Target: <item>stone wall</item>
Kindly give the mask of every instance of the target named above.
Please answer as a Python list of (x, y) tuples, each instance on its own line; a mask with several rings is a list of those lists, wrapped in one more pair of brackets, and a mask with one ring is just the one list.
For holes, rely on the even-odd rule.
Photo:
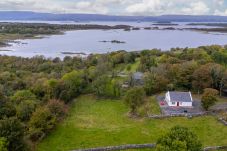
[(113, 151), (120, 150), (135, 149), (140, 149), (151, 148), (155, 148), (156, 145), (154, 144), (131, 144), (129, 145), (113, 146), (112, 146), (97, 148), (84, 149), (72, 150), (73, 151)]
[(216, 146), (212, 147), (208, 147), (204, 148), (204, 151), (213, 151), (222, 149), (223, 151), (226, 150), (227, 150), (227, 146)]
[[(154, 144), (131, 144), (127, 145), (115, 146), (111, 146), (96, 148), (85, 149), (71, 150), (74, 151), (117, 151), (121, 150), (136, 149), (143, 149), (154, 148), (157, 146)], [(207, 147), (202, 150), (207, 151), (213, 151), (222, 149), (223, 150), (227, 150), (227, 146), (213, 146), (211, 147)]]
[(209, 115), (213, 115), (215, 113), (211, 112), (202, 112), (198, 113), (179, 113), (175, 114), (163, 115), (165, 114), (161, 115), (148, 115), (148, 118), (159, 119), (161, 119), (173, 117), (188, 117), (189, 118), (196, 117)]
[(226, 126), (227, 126), (227, 121), (226, 121), (222, 118), (217, 119)]

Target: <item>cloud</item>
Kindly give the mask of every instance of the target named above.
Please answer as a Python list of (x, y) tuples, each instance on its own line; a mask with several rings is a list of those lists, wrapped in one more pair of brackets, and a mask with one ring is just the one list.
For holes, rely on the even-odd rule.
[(227, 9), (224, 11), (215, 10), (214, 15), (225, 16), (227, 16)]
[(152, 15), (175, 14), (200, 15), (227, 15), (227, 0), (0, 0), (0, 10), (9, 10), (32, 11), (40, 12), (63, 13), (90, 13), (120, 15)]
[(201, 15), (208, 14), (210, 10), (206, 3), (202, 2), (204, 1), (185, 0), (171, 0), (173, 1), (165, 0), (144, 0), (138, 3), (134, 4), (133, 4), (127, 7), (126, 10), (129, 14), (142, 14), (140, 15), (147, 14), (153, 14), (151, 15), (160, 14), (178, 14), (197, 15)]
[(205, 15), (210, 12), (208, 11), (210, 10), (207, 5), (203, 2), (201, 1), (197, 1), (199, 2), (194, 2), (189, 4), (189, 6), (182, 9), (182, 11), (184, 14), (195, 15)]
[(142, 15), (146, 13), (153, 14), (158, 13), (159, 11), (159, 13), (163, 12), (164, 7), (164, 3), (159, 0), (142, 0), (144, 1), (134, 4), (131, 5), (126, 8), (126, 12), (130, 14), (138, 14)]

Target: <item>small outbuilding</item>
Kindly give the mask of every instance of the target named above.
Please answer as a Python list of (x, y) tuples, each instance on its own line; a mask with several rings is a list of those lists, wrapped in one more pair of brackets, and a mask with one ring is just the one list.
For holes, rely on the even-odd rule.
[(165, 100), (169, 106), (173, 106), (186, 107), (192, 107), (193, 105), (193, 99), (191, 93), (192, 92), (182, 92), (168, 91), (165, 95)]
[(132, 81), (133, 83), (131, 84), (136, 85), (143, 85), (144, 84), (144, 80), (143, 77), (144, 79), (144, 74), (141, 72), (137, 72), (133, 73), (132, 77)]

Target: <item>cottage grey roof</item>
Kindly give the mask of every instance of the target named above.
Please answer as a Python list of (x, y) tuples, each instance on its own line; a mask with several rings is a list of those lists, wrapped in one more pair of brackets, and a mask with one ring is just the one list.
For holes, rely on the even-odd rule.
[(189, 92), (169, 92), (170, 97), (170, 101), (173, 102), (192, 102), (191, 93)]
[(133, 75), (133, 79), (138, 80), (142, 80), (143, 78), (143, 73), (141, 72), (135, 72)]

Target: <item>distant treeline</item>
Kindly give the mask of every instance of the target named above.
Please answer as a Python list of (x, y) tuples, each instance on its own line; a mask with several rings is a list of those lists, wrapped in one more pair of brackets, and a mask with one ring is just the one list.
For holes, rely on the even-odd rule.
[(80, 24), (63, 24), (65, 25), (58, 24), (54, 24), (36, 23), (0, 23), (0, 33), (11, 34), (59, 34), (66, 30), (80, 30), (99, 29), (107, 30), (114, 29), (127, 29), (131, 27), (127, 25), (117, 25), (113, 26), (103, 25), (85, 24), (84, 25)]

